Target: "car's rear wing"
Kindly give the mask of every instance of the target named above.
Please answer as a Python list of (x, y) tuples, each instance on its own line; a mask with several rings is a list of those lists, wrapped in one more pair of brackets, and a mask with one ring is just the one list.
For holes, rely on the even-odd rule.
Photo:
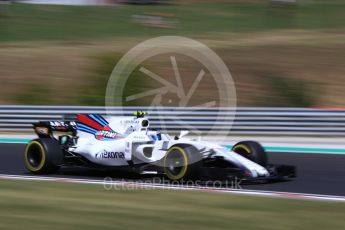
[(71, 132), (73, 136), (74, 135), (76, 134), (76, 122), (72, 121), (40, 121), (38, 122), (33, 124), (33, 127), (36, 134), (41, 138), (47, 137), (51, 137), (52, 136), (54, 131), (59, 132)]

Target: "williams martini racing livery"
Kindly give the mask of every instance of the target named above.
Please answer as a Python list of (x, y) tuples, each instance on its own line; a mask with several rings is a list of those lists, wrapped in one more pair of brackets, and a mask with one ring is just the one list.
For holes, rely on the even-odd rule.
[[(103, 169), (123, 169), (141, 173), (149, 171), (163, 174), (170, 180), (177, 181), (210, 178), (219, 180), (224, 179), (238, 178), (250, 180), (258, 180), (281, 179), (295, 177), (295, 167), (285, 165), (269, 165), (266, 153), (259, 143), (252, 141), (243, 141), (236, 144), (230, 150), (218, 144), (185, 137), (188, 131), (181, 131), (179, 136), (172, 137), (150, 128), (150, 124), (144, 112), (138, 112), (132, 117), (107, 117), (91, 114), (78, 114), (75, 121), (42, 121), (34, 124), (33, 127), (38, 137), (27, 144), (24, 156), (24, 162), (26, 167), (30, 172), (40, 174), (55, 173), (61, 166), (80, 166), (95, 167)], [(61, 134), (56, 136), (57, 132)]]

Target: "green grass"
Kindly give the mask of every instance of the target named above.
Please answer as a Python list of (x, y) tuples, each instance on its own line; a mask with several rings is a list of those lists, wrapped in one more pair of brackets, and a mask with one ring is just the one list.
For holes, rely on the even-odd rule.
[[(93, 64), (87, 66), (77, 63), (75, 69), (77, 73), (75, 77), (76, 86), (70, 83), (63, 86), (53, 84), (50, 77), (56, 74), (64, 81), (64, 76), (58, 72), (69, 71), (71, 67), (49, 70), (46, 74), (48, 80), (44, 81), (36, 80), (26, 84), (26, 80), (20, 79), (20, 85), (24, 86), (5, 94), (2, 98), (6, 103), (29, 104), (64, 104), (103, 105), (106, 84), (111, 71), (121, 56), (130, 46), (149, 37), (165, 35), (180, 35), (208, 41), (230, 40), (234, 37), (225, 34), (247, 32), (251, 34), (244, 34), (243, 42), (249, 37), (250, 43), (256, 40), (259, 35), (253, 32), (269, 31), (275, 36), (280, 33), (275, 30), (285, 29), (328, 30), (330, 35), (342, 33), (345, 27), (345, 1), (341, 0), (331, 1), (311, 1), (307, 0), (293, 6), (274, 6), (265, 1), (261, 3), (218, 3), (214, 2), (173, 5), (120, 5), (111, 7), (81, 6), (63, 6), (41, 5), (12, 4), (5, 7), (0, 5), (0, 50), (3, 46), (3, 63), (7, 64), (7, 59), (13, 61), (3, 68), (2, 74), (11, 76), (15, 69), (26, 68), (23, 75), (20, 70), (17, 76), (24, 76), (28, 72), (28, 78), (36, 73), (33, 68), (17, 65), (17, 60), (10, 58), (19, 47), (18, 63), (32, 58), (32, 63), (40, 62), (39, 58), (45, 58), (45, 54), (56, 52), (44, 50), (46, 43), (40, 41), (54, 41), (53, 45), (74, 49), (80, 44), (80, 50), (76, 50), (75, 59), (78, 55), (85, 60), (86, 55)], [(315, 91), (321, 91), (307, 82), (273, 79), (273, 81), (260, 81), (260, 84), (269, 86), (277, 96), (274, 105), (299, 106), (314, 106), (318, 101), (327, 100), (315, 96)], [(178, 20), (176, 28), (159, 28), (147, 27), (132, 22), (132, 15), (155, 14), (155, 13), (168, 14), (174, 15), (172, 20)], [(142, 80), (140, 73), (133, 72), (132, 77), (126, 86), (125, 93), (131, 95), (142, 91), (149, 83)], [(264, 100), (260, 99), (251, 105), (267, 106), (271, 99)], [(111, 47), (111, 39), (115, 39), (121, 50), (113, 51)], [(109, 51), (94, 51), (103, 44), (109, 44)], [(13, 87), (17, 79), (4, 81), (5, 87)], [(274, 74), (284, 76), (284, 70)], [(219, 47), (218, 51), (226, 53), (231, 51), (222, 51), (223, 47)], [(294, 72), (299, 67), (293, 67), (289, 72)], [(287, 83), (292, 83), (290, 87), (284, 88)], [(88, 46), (90, 40), (96, 44)], [(238, 48), (249, 48), (242, 44)], [(132, 102), (126, 105), (139, 105)], [(214, 42), (215, 46), (223, 43)], [(57, 63), (64, 63), (57, 58)], [(67, 53), (63, 58), (69, 58)], [(43, 71), (37, 71), (39, 76)], [(58, 93), (54, 89), (61, 89)], [(292, 37), (296, 32), (291, 32)], [(256, 75), (263, 74), (255, 72)], [(49, 73), (54, 71), (53, 75)]]
[[(250, 32), (277, 29), (321, 29), (344, 28), (345, 16), (343, 12), (345, 1), (326, 2), (316, 4), (302, 4), (294, 6), (284, 7), (273, 6), (267, 3), (259, 4), (241, 4), (211, 3), (179, 5), (168, 5), (146, 6), (124, 5), (109, 7), (52, 6), (44, 6), (17, 4), (10, 5), (0, 16), (0, 41), (65, 40), (82, 40), (102, 38), (144, 36), (170, 35), (199, 36), (221, 32)], [(164, 13), (173, 14), (178, 23), (175, 29), (151, 28), (133, 23), (132, 16), (145, 14), (143, 13)]]
[[(100, 55), (93, 58), (97, 64), (95, 68), (90, 68), (90, 76), (85, 79), (84, 86), (78, 89), (79, 91), (77, 101), (82, 104), (93, 106), (105, 106), (105, 93), (108, 81), (111, 74), (116, 64), (120, 59), (121, 55), (116, 54), (112, 53), (105, 53), (107, 54)], [(143, 88), (147, 87), (148, 83), (143, 79), (143, 74), (136, 68), (131, 74), (127, 82), (123, 92), (124, 92), (123, 99), (130, 95), (136, 94), (142, 92)], [(117, 106), (138, 106), (141, 104), (137, 104), (123, 100), (122, 104)]]
[(153, 230), (158, 229), (235, 229), (258, 230), (277, 229), (282, 230), (299, 229), (303, 230), (334, 229), (343, 229), (345, 223), (344, 218), (345, 207), (344, 203), (264, 198), (214, 193), (159, 190), (120, 190), (105, 191), (102, 186), (46, 182), (2, 181), (0, 189), (0, 229), (60, 229), (149, 229)]
[(268, 99), (270, 102), (269, 106), (273, 106), (298, 107), (312, 107), (317, 96), (312, 94), (308, 86), (308, 83), (304, 81), (299, 79), (295, 79), (288, 76), (272, 76), (268, 75), (263, 78), (267, 85), (271, 91), (271, 98), (272, 94), (276, 100), (271, 101)]

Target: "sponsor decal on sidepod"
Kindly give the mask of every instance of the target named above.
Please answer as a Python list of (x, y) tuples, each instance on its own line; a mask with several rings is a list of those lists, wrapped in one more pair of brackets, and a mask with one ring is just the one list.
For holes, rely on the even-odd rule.
[(105, 150), (102, 151), (104, 152), (97, 153), (95, 157), (97, 158), (95, 159), (125, 159), (125, 154), (122, 152), (109, 152)]

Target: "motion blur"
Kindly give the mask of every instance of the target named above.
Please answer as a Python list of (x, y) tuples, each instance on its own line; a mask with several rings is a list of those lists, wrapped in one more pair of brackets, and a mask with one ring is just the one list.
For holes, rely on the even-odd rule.
[(0, 0), (0, 229), (150, 229), (236, 229), (240, 230), (255, 229), (307, 230), (344, 229), (345, 173), (345, 82), (345, 0)]

